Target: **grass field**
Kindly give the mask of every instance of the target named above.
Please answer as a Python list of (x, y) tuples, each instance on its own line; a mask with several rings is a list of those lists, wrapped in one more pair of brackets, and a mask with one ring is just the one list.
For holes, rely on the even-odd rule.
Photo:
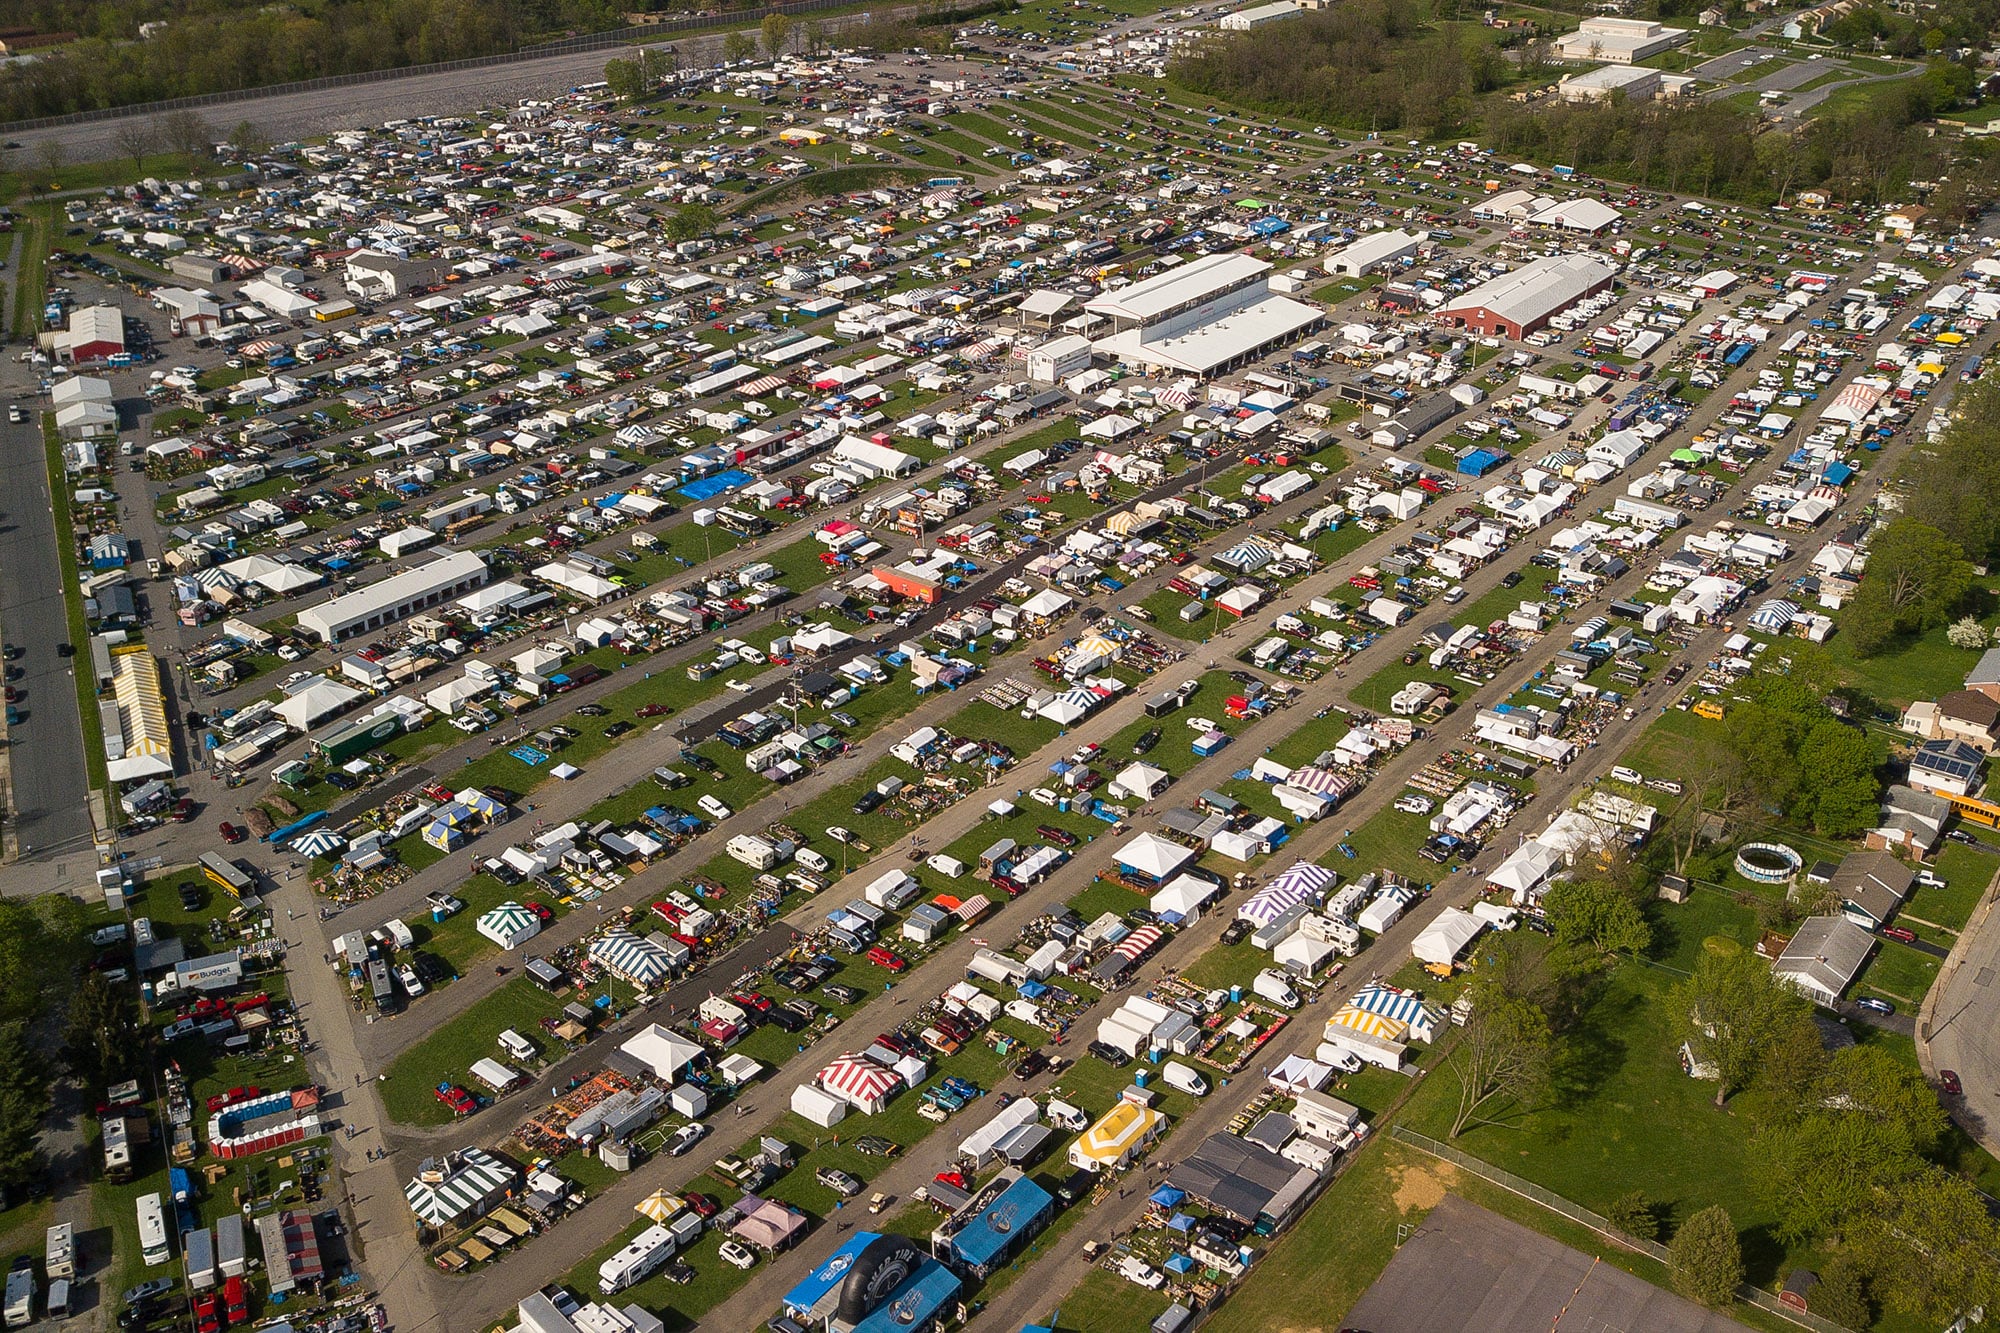
[(1954, 931), (1964, 927), (2000, 866), (2000, 859), (1982, 850), (1956, 843), (1947, 843), (1932, 867), (1935, 874), (1946, 881), (1946, 887), (1939, 889), (1917, 887), (1906, 902), (1902, 914)]

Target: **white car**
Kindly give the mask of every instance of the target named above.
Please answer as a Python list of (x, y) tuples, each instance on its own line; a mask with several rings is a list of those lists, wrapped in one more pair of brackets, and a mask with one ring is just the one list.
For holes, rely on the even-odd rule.
[(732, 1240), (723, 1242), (719, 1250), (719, 1256), (726, 1262), (740, 1269), (747, 1270), (756, 1264), (756, 1253), (737, 1242)]
[(1427, 798), (1419, 795), (1411, 794), (1399, 798), (1394, 804), (1394, 810), (1415, 815), (1429, 814), (1433, 808), (1433, 803)]
[(698, 808), (712, 819), (716, 821), (726, 820), (734, 814), (733, 810), (723, 802), (711, 795), (704, 795), (697, 802)]
[(755, 687), (752, 682), (733, 678), (725, 681), (726, 688), (734, 692), (747, 694), (754, 691)]
[(396, 975), (409, 997), (415, 998), (424, 994), (426, 989), (413, 967), (409, 964), (399, 964), (396, 969)]

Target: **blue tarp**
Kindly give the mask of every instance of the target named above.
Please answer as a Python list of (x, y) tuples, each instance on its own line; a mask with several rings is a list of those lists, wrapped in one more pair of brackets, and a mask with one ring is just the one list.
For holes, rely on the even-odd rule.
[(902, 1333), (911, 1326), (926, 1327), (936, 1313), (957, 1299), (962, 1284), (958, 1276), (939, 1261), (926, 1259), (913, 1274), (854, 1327), (853, 1333)]
[(1170, 1185), (1162, 1185), (1149, 1196), (1149, 1202), (1162, 1207), (1173, 1208), (1186, 1199), (1185, 1191)]
[(706, 477), (693, 480), (678, 490), (679, 494), (691, 500), (699, 501), (711, 499), (718, 495), (741, 488), (754, 480), (750, 473), (739, 470), (731, 469)]
[(1823, 475), (1826, 482), (1835, 485), (1844, 485), (1853, 475), (1853, 471), (1847, 464), (1835, 462), (1828, 465)]

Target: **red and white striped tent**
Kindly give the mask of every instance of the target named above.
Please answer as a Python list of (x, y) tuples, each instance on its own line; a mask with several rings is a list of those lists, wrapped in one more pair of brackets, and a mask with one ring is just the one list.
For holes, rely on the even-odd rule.
[(969, 924), (978, 921), (992, 906), (990, 899), (984, 894), (978, 894), (960, 902), (955, 911), (956, 917), (962, 922)]
[(1127, 935), (1113, 950), (1113, 955), (1135, 962), (1140, 960), (1164, 939), (1164, 933), (1158, 926), (1144, 925)]
[(738, 395), (744, 397), (754, 397), (771, 392), (784, 386), (786, 381), (783, 377), (775, 375), (765, 375), (738, 387)]
[(864, 1114), (876, 1114), (885, 1109), (890, 1099), (903, 1084), (902, 1078), (894, 1072), (858, 1056), (844, 1054), (820, 1072), (816, 1081), (825, 1091), (839, 1097)]

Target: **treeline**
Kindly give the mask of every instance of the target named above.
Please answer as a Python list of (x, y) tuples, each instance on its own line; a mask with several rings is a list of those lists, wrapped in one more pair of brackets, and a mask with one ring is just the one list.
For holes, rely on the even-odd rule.
[(1801, 126), (1764, 125), (1754, 111), (1709, 100), (1643, 102), (1494, 104), (1485, 111), (1483, 143), (1503, 154), (1571, 165), (1581, 172), (1673, 192), (1689, 192), (1763, 206), (1793, 199), (1802, 188), (1820, 187), (1839, 200), (1874, 204), (1907, 197), (1913, 182), (1937, 183), (1929, 202), (1935, 211), (1967, 219), (1992, 202), (2000, 188), (2000, 149), (1987, 140), (1956, 140), (1927, 132), (1933, 116), (1971, 94), (1975, 75), (1962, 65), (1937, 60), (1919, 76), (1875, 88), (1869, 100), (1852, 110), (1808, 120)]
[(1359, 1), (1209, 40), (1175, 62), (1169, 74), (1175, 81), (1201, 94), (1356, 130), (1416, 129), (1426, 134), (1448, 133), (1463, 125), (1471, 113), (1473, 95), (1499, 87), (1509, 76), (1504, 59), (1483, 34), (1469, 40), (1454, 29), (1422, 28), (1413, 6), (1393, 0)]
[[(1874, 203), (1911, 197), (1913, 183), (1924, 182), (1932, 210), (1967, 219), (2000, 197), (2000, 146), (1989, 140), (1962, 140), (1929, 134), (1929, 121), (1972, 96), (1978, 78), (1971, 65), (1937, 57), (1918, 75), (1872, 87), (1860, 106), (1791, 127), (1764, 124), (1755, 111), (1705, 99), (1571, 104), (1545, 100), (1530, 104), (1480, 97), (1518, 76), (1540, 83), (1553, 74), (1544, 40), (1524, 36), (1518, 61), (1510, 62), (1483, 31), (1419, 23), (1420, 10), (1405, 0), (1366, 0), (1212, 39), (1174, 63), (1172, 78), (1203, 95), (1364, 132), (1414, 131), (1428, 138), (1476, 131), (1485, 145), (1503, 154), (1571, 165), (1585, 173), (1673, 192), (1690, 192), (1767, 207), (1816, 186), (1844, 201)], [(1951, 26), (1969, 25), (2000, 0), (1963, 0)], [(1956, 49), (1957, 41), (1932, 28), (1929, 40), (1933, 52)]]
[[(37, 55), (0, 73), (0, 119), (15, 120), (418, 64), (495, 54), (570, 33), (598, 32), (622, 26), (624, 6), (609, 0), (335, 0), (306, 12), (286, 7), (265, 8), (223, 3), (187, 5), (166, 0), (5, 0), (0, 3), (0, 25), (80, 34), (82, 40)], [(158, 21), (167, 26), (149, 39), (138, 38), (140, 24)]]

